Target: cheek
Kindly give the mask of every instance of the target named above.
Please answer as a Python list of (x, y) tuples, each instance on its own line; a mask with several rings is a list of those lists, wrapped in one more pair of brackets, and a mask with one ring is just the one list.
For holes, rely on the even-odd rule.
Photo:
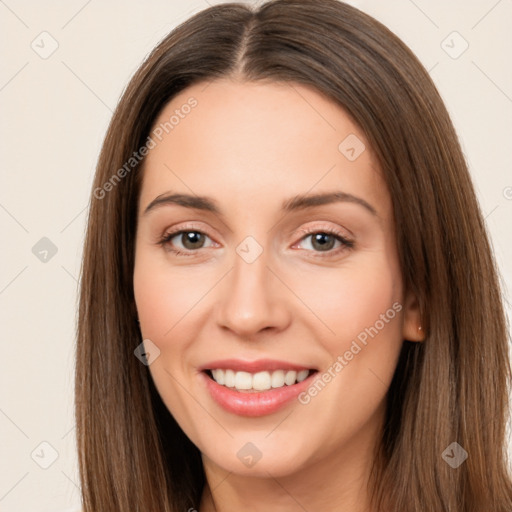
[(399, 324), (396, 320), (398, 306), (392, 307), (395, 302), (400, 303), (400, 278), (395, 268), (387, 263), (385, 259), (380, 260), (368, 258), (368, 265), (361, 261), (356, 265), (348, 266), (326, 273), (318, 273), (315, 277), (314, 286), (304, 289), (301, 296), (306, 297), (307, 303), (311, 310), (323, 324), (325, 328), (319, 328), (326, 334), (322, 337), (329, 345), (329, 351), (333, 354), (343, 348), (345, 344), (376, 324), (379, 331), (389, 331), (392, 325), (395, 332), (399, 332)]
[(143, 339), (149, 339), (159, 348), (160, 354), (149, 367), (152, 378), (158, 392), (166, 406), (181, 426), (186, 428), (187, 432), (194, 431), (189, 419), (201, 413), (190, 409), (192, 403), (183, 392), (180, 383), (185, 382), (186, 365), (186, 350), (189, 344), (189, 339), (193, 339), (192, 333), (187, 333), (187, 314), (199, 300), (204, 291), (191, 283), (189, 276), (186, 280), (179, 272), (170, 272), (168, 263), (154, 253), (142, 250), (137, 253), (134, 275), (134, 295)]
[[(308, 304), (318, 315), (324, 325), (315, 329), (324, 334), (319, 338), (330, 358), (325, 367), (319, 374), (317, 384), (313, 383), (302, 397), (300, 402), (310, 408), (311, 418), (326, 417), (324, 425), (331, 425), (326, 435), (336, 436), (360, 431), (381, 405), (393, 376), (402, 344), (401, 326), (403, 314), (401, 278), (398, 266), (392, 252), (369, 253), (366, 258), (359, 258), (357, 264), (346, 266), (326, 275), (319, 274), (308, 300)], [(325, 403), (337, 404), (336, 408), (325, 408)], [(339, 411), (343, 411), (344, 422), (339, 422)]]
[(134, 288), (135, 298), (142, 334), (144, 338), (148, 338), (157, 343), (172, 326), (169, 312), (174, 310), (175, 305), (171, 295), (166, 290), (166, 284), (165, 280), (158, 279), (154, 272), (148, 271), (147, 267), (136, 271), (134, 277)]
[(172, 338), (172, 331), (181, 318), (197, 303), (204, 292), (196, 279), (191, 281), (190, 275), (186, 276), (169, 270), (169, 264), (165, 262), (165, 258), (157, 258), (141, 253), (137, 258), (134, 271), (134, 295), (143, 336), (159, 344), (165, 340)]
[[(310, 294), (301, 296), (307, 297), (307, 303), (321, 320), (323, 325), (316, 321), (316, 332), (322, 335), (317, 338), (330, 356), (318, 378), (322, 380), (314, 389), (310, 389), (303, 397), (305, 404), (315, 401), (313, 418), (323, 414), (333, 417), (327, 423), (334, 425), (339, 423), (335, 412), (325, 412), (321, 403), (330, 402), (338, 404), (346, 411), (352, 412), (345, 426), (354, 431), (363, 428), (363, 424), (372, 416), (382, 402), (393, 377), (402, 344), (402, 320), (403, 314), (401, 278), (395, 254), (391, 251), (371, 252), (357, 259), (357, 264), (348, 265), (325, 274), (318, 273), (315, 286), (310, 288)], [(323, 398), (316, 400), (316, 396), (321, 394)]]

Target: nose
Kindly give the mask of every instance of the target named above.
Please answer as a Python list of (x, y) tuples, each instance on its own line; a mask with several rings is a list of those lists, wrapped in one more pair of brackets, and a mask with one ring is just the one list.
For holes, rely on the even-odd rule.
[(290, 292), (277, 274), (276, 270), (269, 267), (270, 262), (265, 250), (255, 261), (249, 263), (235, 253), (233, 267), (223, 281), (217, 304), (217, 323), (221, 328), (230, 330), (245, 339), (253, 339), (262, 330), (274, 330), (278, 332), (284, 329), (289, 325), (291, 316), (289, 306)]

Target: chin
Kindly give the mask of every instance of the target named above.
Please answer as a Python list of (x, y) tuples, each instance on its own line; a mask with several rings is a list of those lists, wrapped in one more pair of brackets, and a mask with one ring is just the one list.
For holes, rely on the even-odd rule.
[[(294, 448), (288, 443), (265, 441), (248, 441), (254, 436), (243, 436), (245, 441), (235, 441), (229, 446), (224, 445), (221, 450), (202, 450), (203, 454), (215, 465), (220, 467), (227, 472), (242, 476), (248, 476), (261, 478), (290, 476), (298, 471), (308, 463), (308, 458), (300, 442)], [(257, 437), (262, 437), (267, 434), (261, 434)]]

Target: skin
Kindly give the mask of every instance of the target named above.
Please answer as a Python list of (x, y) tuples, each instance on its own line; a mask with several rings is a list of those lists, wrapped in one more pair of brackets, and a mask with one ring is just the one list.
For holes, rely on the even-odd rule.
[[(152, 340), (161, 353), (150, 366), (151, 375), (166, 406), (202, 454), (208, 483), (200, 505), (200, 512), (238, 510), (265, 511), (324, 510), (357, 512), (369, 509), (366, 484), (376, 440), (382, 428), (387, 394), (403, 340), (422, 341), (417, 300), (403, 289), (397, 253), (390, 196), (363, 133), (341, 107), (308, 86), (224, 79), (191, 86), (169, 102), (154, 125), (164, 122), (192, 96), (198, 103), (149, 153), (145, 161), (138, 216), (134, 278), (135, 297), (143, 338)], [(271, 415), (248, 418), (224, 411), (207, 393), (197, 372), (200, 366), (217, 359), (279, 359), (327, 371), (365, 328), (372, 326), (397, 302), (402, 308), (306, 406), (295, 400)], [(296, 195), (332, 191), (349, 193), (369, 203), (377, 214), (354, 202), (339, 202), (284, 214), (280, 209), (282, 201)], [(209, 196), (216, 201), (223, 215), (171, 204), (143, 211), (156, 197), (170, 192)], [(350, 161), (337, 147), (349, 134), (355, 134), (367, 147), (355, 161)], [(300, 229), (310, 229), (317, 234), (333, 228), (354, 242), (353, 248), (344, 247), (334, 236), (323, 247)], [(164, 246), (158, 244), (159, 238), (177, 228), (206, 234), (203, 243), (190, 244), (181, 234)], [(248, 235), (253, 237), (264, 252), (250, 264), (235, 251)], [(243, 464), (236, 453), (249, 441), (261, 451), (261, 459), (250, 468)], [(188, 252), (190, 256), (174, 255), (168, 247)]]

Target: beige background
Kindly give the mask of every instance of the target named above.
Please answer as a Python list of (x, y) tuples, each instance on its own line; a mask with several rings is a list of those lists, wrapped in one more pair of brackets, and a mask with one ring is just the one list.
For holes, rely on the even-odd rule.
[[(31, 512), (75, 510), (79, 505), (73, 415), (74, 325), (77, 287), (86, 210), (95, 164), (109, 119), (123, 88), (146, 54), (177, 24), (214, 1), (199, 0), (105, 1), (94, 0), (46, 1), (0, 0), (0, 30), (2, 65), (0, 71), (2, 186), (0, 190), (0, 218), (3, 250), (0, 271), (0, 295), (3, 356), (0, 363), (0, 509), (4, 512), (24, 511)], [(495, 248), (509, 299), (512, 286), (512, 122), (512, 67), (510, 62), (512, 7), (511, 0), (394, 0), (388, 1), (366, 0), (350, 2), (382, 21), (414, 50), (431, 74), (445, 100), (460, 135)]]

